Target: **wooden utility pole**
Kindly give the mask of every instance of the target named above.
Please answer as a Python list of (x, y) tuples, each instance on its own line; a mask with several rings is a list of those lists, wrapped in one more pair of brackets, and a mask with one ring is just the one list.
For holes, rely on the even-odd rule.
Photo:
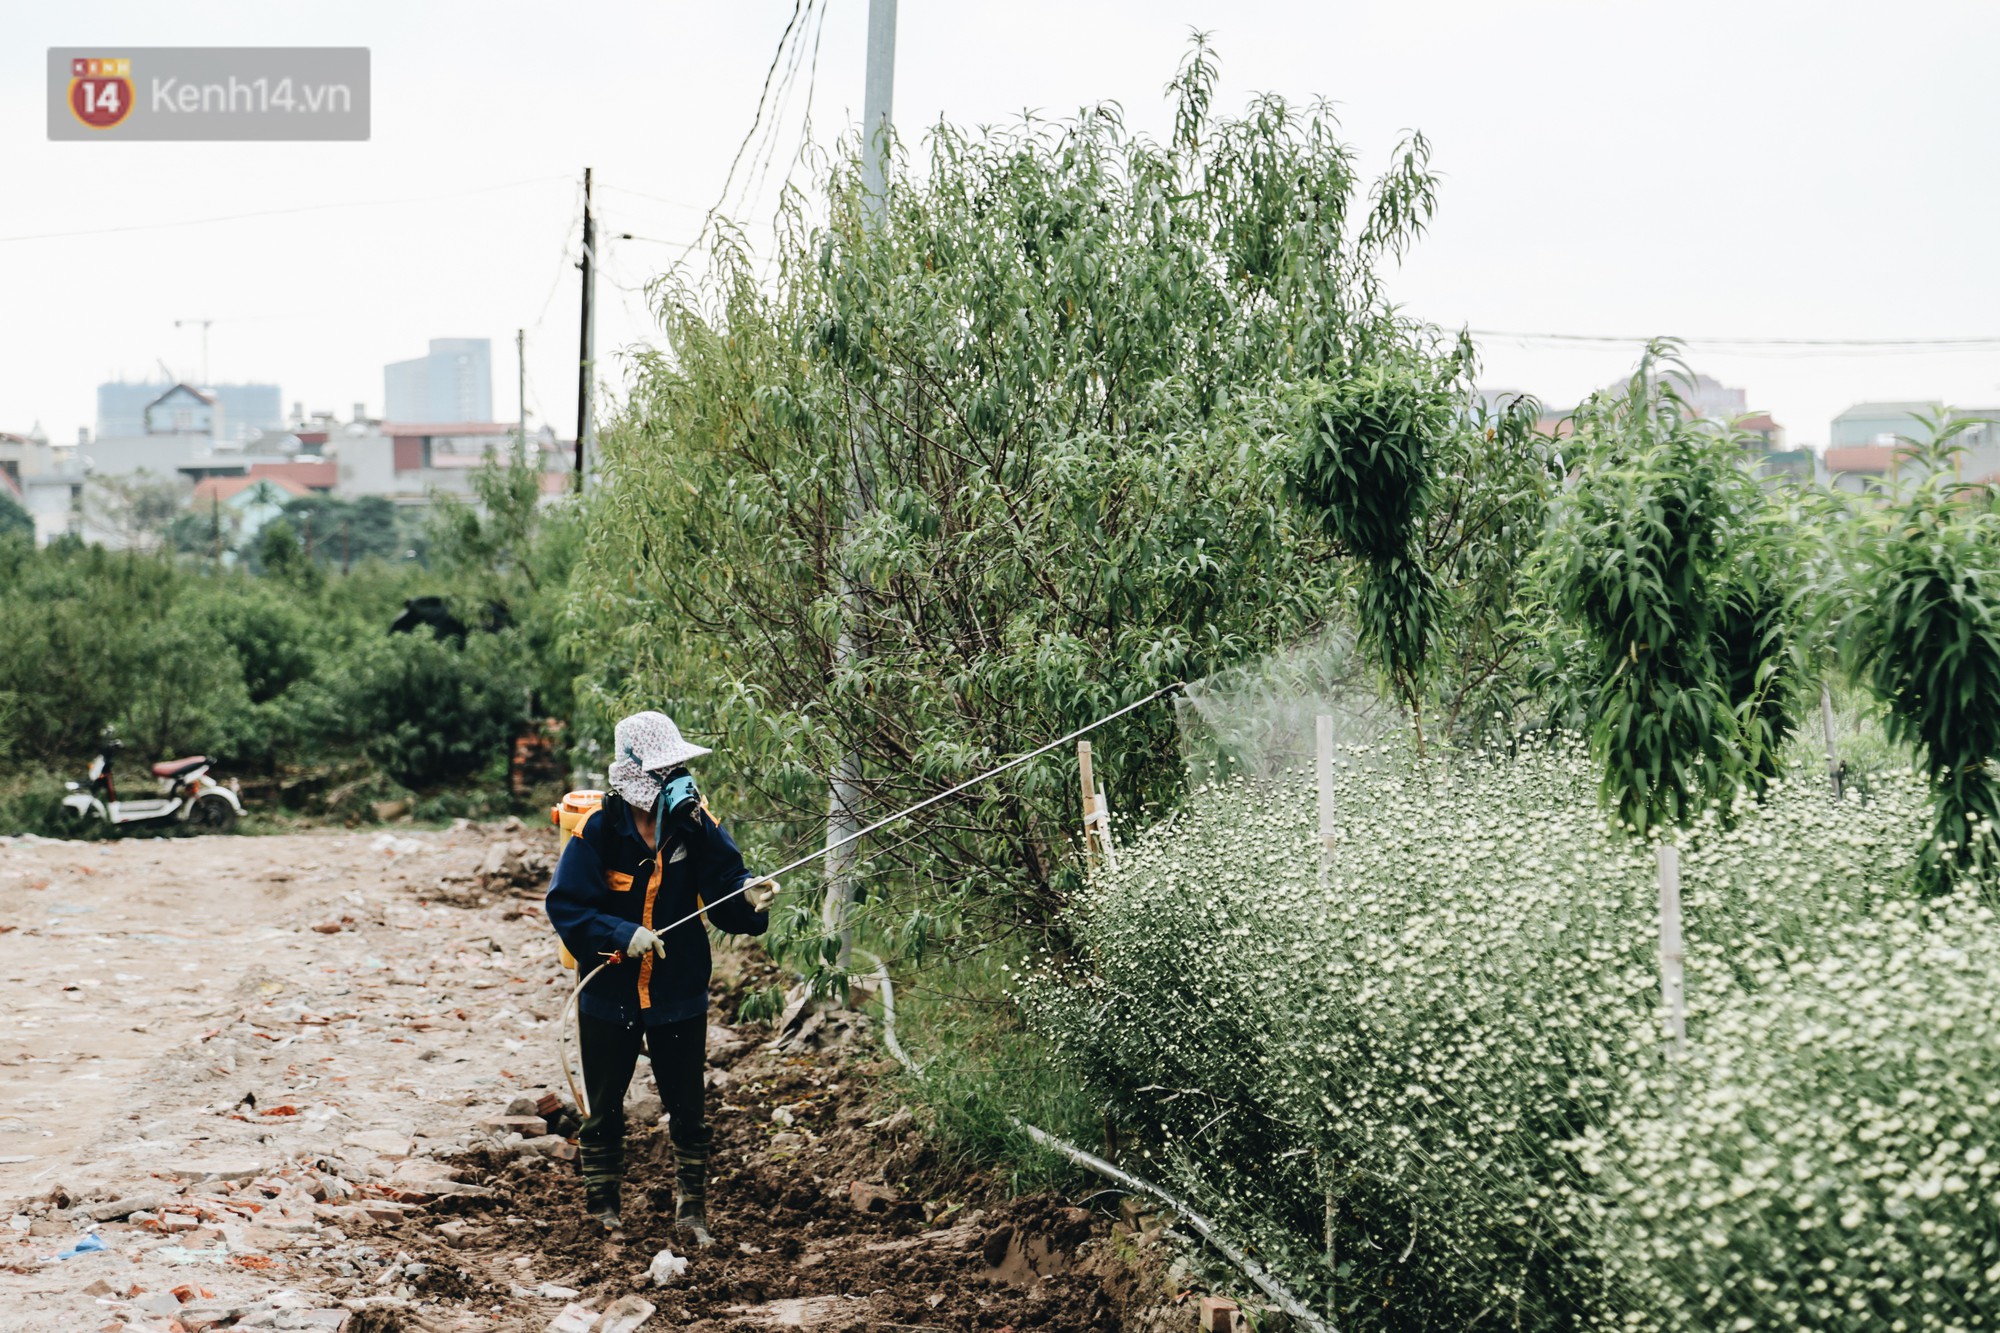
[(586, 168), (584, 174), (584, 194), (582, 254), (579, 264), (582, 274), (579, 381), (575, 449), (575, 489), (580, 492), (585, 485), (586, 449), (594, 450), (593, 384), (594, 380), (594, 294), (595, 266), (594, 261), (595, 227), (592, 203), (592, 169)]
[[(870, 235), (881, 230), (886, 213), (897, 0), (869, 0), (862, 145), (864, 201), (863, 226)], [(840, 756), (830, 784), (826, 833), (824, 927), (840, 939), (839, 966), (846, 968), (853, 940), (849, 917), (855, 894), (853, 870), (859, 859), (859, 841), (847, 841), (860, 827), (861, 764), (859, 751), (851, 746)], [(836, 671), (847, 671), (857, 656), (863, 609), (861, 581), (842, 552), (840, 575), (844, 610), (835, 646)], [(861, 500), (862, 488), (858, 459), (849, 459), (847, 490), (850, 525)], [(864, 422), (863, 443), (872, 438)]]

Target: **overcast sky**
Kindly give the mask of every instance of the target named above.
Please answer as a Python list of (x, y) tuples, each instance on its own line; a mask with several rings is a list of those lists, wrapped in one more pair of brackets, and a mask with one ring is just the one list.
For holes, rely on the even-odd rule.
[[(746, 130), (792, 0), (521, 3), (487, 0), (344, 0), (340, 5), (76, 0), (9, 7), (0, 72), (0, 430), (40, 424), (60, 440), (93, 423), (100, 379), (200, 372), (200, 336), (174, 320), (211, 317), (211, 379), (277, 381), (288, 406), (381, 410), (384, 362), (420, 354), (431, 336), (486, 336), (494, 341), (496, 414), (513, 414), (513, 330), (528, 328), (529, 412), (568, 433), (575, 415), (577, 177), (596, 167), (602, 229), (674, 241), (692, 236)], [(1163, 90), (1194, 26), (1212, 31), (1222, 60), (1222, 106), (1236, 108), (1252, 90), (1334, 98), (1371, 174), (1407, 126), (1427, 133), (1444, 177), (1439, 220), (1392, 283), (1412, 311), (1452, 326), (1533, 333), (1799, 339), (1916, 339), (2000, 335), (1995, 54), (2000, 5), (1742, 0), (1647, 7), (1594, 0), (1317, 3), (901, 0), (894, 111), (905, 137), (940, 117), (978, 124), (1116, 99), (1136, 127), (1165, 130)], [(45, 137), (45, 48), (96, 45), (365, 45), (373, 50), (373, 139), (363, 144), (49, 143)], [(1776, 414), (1797, 443), (1824, 443), (1831, 415), (1860, 398), (2000, 403), (2000, 341), (1980, 348), (1696, 348), (1692, 360)], [(1527, 389), (1563, 406), (1630, 367), (1632, 346), (1483, 337), (1488, 384)], [(824, 138), (859, 117), (866, 0), (829, 0), (816, 62), (815, 129)], [(612, 350), (651, 337), (638, 289), (674, 249), (638, 241), (607, 245), (600, 346)], [(780, 163), (798, 144), (802, 90), (784, 127)]]

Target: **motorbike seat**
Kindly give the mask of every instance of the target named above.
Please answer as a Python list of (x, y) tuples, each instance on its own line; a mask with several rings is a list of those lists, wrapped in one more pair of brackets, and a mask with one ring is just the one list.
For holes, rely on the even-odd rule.
[(151, 764), (151, 771), (154, 776), (162, 778), (172, 778), (182, 775), (208, 763), (206, 756), (194, 756), (181, 759)]

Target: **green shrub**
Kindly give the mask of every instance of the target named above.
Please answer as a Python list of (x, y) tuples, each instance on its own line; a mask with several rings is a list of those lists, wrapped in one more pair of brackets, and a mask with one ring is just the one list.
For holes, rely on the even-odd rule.
[(0, 488), (0, 541), (17, 540), (32, 542), (34, 535), (34, 525), (32, 517), (7, 489)]
[[(34, 834), (51, 837), (89, 836), (98, 831), (95, 827), (73, 828), (63, 816), (60, 803), (66, 791), (61, 777), (45, 772), (30, 770), (0, 780), (0, 835)], [(0, 714), (0, 726), (4, 726), (5, 716)]]
[(361, 643), (338, 687), (342, 724), (362, 740), (369, 756), (400, 784), (421, 790), (472, 777), (503, 756), (514, 731), (526, 717), (531, 670), (516, 631), (470, 634), (463, 647), (425, 634), (395, 635)]

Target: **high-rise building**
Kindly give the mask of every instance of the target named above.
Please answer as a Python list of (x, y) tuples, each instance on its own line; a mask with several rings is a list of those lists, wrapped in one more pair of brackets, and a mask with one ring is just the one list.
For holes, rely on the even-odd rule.
[[(280, 388), (276, 384), (243, 383), (200, 386), (219, 403), (223, 441), (240, 443), (260, 432), (280, 429), (284, 424)], [(133, 382), (120, 380), (99, 384), (96, 435), (101, 439), (133, 438), (147, 434), (144, 409), (176, 386), (173, 381)]]
[(418, 423), (486, 422), (492, 420), (491, 347), (489, 339), (447, 338), (430, 340), (427, 356), (389, 364), (385, 368), (385, 419), (395, 422)]

